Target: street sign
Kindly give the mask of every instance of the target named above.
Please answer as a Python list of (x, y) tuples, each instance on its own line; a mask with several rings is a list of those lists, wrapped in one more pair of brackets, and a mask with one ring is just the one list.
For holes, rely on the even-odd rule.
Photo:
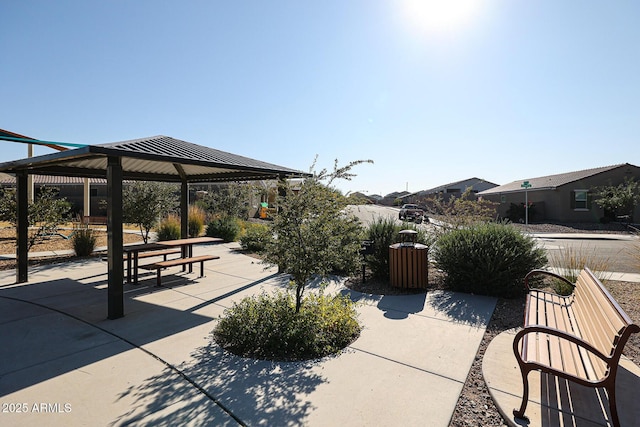
[(521, 185), (521, 187), (526, 189), (531, 187), (532, 185), (528, 182), (530, 181), (524, 181)]

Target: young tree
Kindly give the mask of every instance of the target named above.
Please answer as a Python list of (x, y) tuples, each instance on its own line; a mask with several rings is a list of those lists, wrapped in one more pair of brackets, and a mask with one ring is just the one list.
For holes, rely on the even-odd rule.
[(178, 200), (176, 193), (179, 191), (176, 185), (154, 182), (136, 181), (123, 189), (123, 218), (124, 222), (135, 224), (139, 226), (144, 242), (147, 243), (150, 230), (156, 225), (163, 215), (165, 216), (175, 211), (178, 205)]
[(498, 203), (485, 200), (478, 200), (473, 192), (470, 186), (458, 197), (451, 197), (448, 201), (444, 201), (443, 195), (439, 194), (434, 197), (430, 197), (421, 202), (427, 206), (430, 213), (442, 216), (444, 221), (457, 228), (480, 222), (490, 221), (496, 218), (496, 210)]
[(595, 202), (599, 206), (605, 210), (605, 215), (609, 214), (614, 216), (619, 215), (628, 215), (632, 218), (634, 209), (640, 202), (640, 183), (636, 182), (633, 178), (625, 178), (624, 182), (616, 186), (611, 185), (607, 186), (596, 187), (592, 189), (596, 197)]
[[(27, 246), (27, 250), (47, 236), (56, 233), (59, 225), (65, 222), (72, 205), (64, 198), (58, 198), (58, 189), (50, 187), (43, 187), (37, 192), (34, 202), (29, 202), (28, 209), (28, 223), (30, 227), (38, 226), (35, 231), (30, 232)], [(4, 220), (10, 222), (13, 226), (17, 226), (17, 204), (15, 190), (5, 190), (0, 200), (0, 220)]]
[[(354, 217), (347, 216), (343, 210), (347, 203), (346, 199), (341, 193), (330, 186), (336, 179), (351, 179), (354, 175), (350, 171), (356, 165), (370, 161), (355, 161), (340, 169), (336, 160), (333, 172), (329, 172), (325, 169), (304, 180), (295, 188), (283, 183), (284, 199), (279, 201), (280, 212), (275, 216), (272, 226), (273, 233), (276, 237), (266, 245), (265, 261), (279, 266), (281, 270), (291, 275), (291, 282), (296, 290), (296, 312), (299, 312), (306, 285), (314, 275), (326, 275), (338, 268), (347, 272), (357, 267), (362, 231), (359, 221)], [(311, 172), (315, 165), (315, 160)]]

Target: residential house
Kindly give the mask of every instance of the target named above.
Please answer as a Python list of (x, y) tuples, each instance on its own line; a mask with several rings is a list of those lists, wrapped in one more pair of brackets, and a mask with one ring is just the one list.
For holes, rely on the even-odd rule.
[[(500, 216), (507, 217), (507, 212), (513, 205), (524, 207), (525, 200), (530, 205), (529, 221), (547, 221), (571, 223), (581, 222), (586, 223), (598, 222), (610, 215), (593, 202), (594, 188), (604, 186), (621, 184), (627, 179), (634, 179), (640, 182), (640, 167), (627, 163), (615, 165), (540, 177), (523, 179), (482, 191), (478, 196), (488, 200), (500, 203), (497, 211)], [(636, 220), (640, 219), (640, 206), (636, 206), (633, 216)]]
[(469, 188), (475, 194), (498, 186), (499, 185), (479, 178), (474, 177), (463, 180), (420, 191), (406, 195), (402, 198), (404, 203), (417, 203), (431, 197), (441, 195), (444, 201), (448, 201), (452, 197), (458, 197)]

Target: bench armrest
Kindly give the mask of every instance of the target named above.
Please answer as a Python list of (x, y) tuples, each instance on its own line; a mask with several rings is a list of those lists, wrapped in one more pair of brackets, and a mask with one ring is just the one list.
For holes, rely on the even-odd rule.
[(532, 290), (529, 286), (529, 278), (538, 275), (545, 275), (553, 277), (564, 282), (569, 285), (573, 288), (575, 288), (575, 284), (570, 281), (564, 277), (554, 273), (546, 270), (537, 269), (531, 271), (525, 276), (524, 281), (525, 286), (528, 291)]
[(525, 327), (517, 333), (514, 339), (513, 344), (514, 353), (522, 357), (519, 347), (519, 343), (527, 334), (536, 333), (544, 333), (555, 336), (561, 339), (564, 339), (577, 345), (585, 349), (604, 361), (608, 366), (612, 358), (604, 354), (590, 344), (577, 336), (554, 328), (538, 325), (533, 325)]

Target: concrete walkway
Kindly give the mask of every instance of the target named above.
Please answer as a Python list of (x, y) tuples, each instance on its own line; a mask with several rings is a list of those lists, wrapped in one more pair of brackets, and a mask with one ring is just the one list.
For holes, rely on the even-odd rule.
[(0, 271), (0, 425), (24, 426), (129, 425), (254, 425), (447, 426), (495, 305), (495, 299), (440, 291), (414, 295), (374, 296), (349, 291), (339, 283), (331, 283), (326, 292), (345, 292), (360, 303), (358, 309), (364, 328), (360, 337), (340, 355), (307, 362), (271, 362), (241, 358), (220, 349), (209, 335), (224, 309), (246, 296), (287, 287), (287, 278), (233, 250), (233, 244), (194, 247), (195, 253), (219, 255), (221, 259), (206, 264), (206, 279), (183, 273), (177, 268), (164, 271), (163, 288), (154, 287), (153, 275), (145, 276), (138, 286), (125, 286), (125, 318), (107, 321), (106, 263), (95, 259), (29, 268), (29, 284), (14, 285), (15, 271)]

